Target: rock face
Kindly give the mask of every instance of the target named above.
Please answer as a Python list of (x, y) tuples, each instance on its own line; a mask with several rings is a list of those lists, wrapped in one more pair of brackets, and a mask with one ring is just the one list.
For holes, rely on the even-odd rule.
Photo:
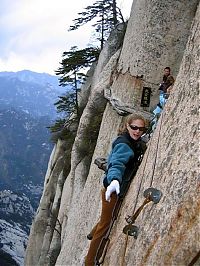
[[(111, 236), (111, 242), (104, 265), (119, 265), (123, 258), (126, 236), (121, 232), (126, 223), (124, 218), (127, 214), (131, 214), (135, 205), (139, 207), (144, 199), (142, 194), (145, 189), (151, 186), (155, 187), (162, 191), (163, 195), (159, 204), (146, 207), (142, 214), (137, 220), (137, 224), (139, 227), (139, 235), (137, 241), (133, 237), (129, 237), (124, 260), (124, 265), (188, 265), (196, 255), (200, 248), (200, 196), (199, 192), (200, 184), (198, 179), (199, 173), (199, 155), (198, 116), (199, 72), (199, 64), (200, 60), (199, 53), (200, 31), (199, 27), (200, 17), (200, 9), (198, 9), (192, 28), (192, 33), (188, 41), (185, 52), (172, 94), (169, 99), (162, 114), (157, 128), (150, 142), (142, 164), (131, 186), (125, 201), (119, 218)], [(156, 164), (155, 169), (151, 169), (154, 163), (156, 159)]]
[[(116, 136), (118, 128), (121, 122), (121, 118), (108, 102), (105, 108), (105, 99), (103, 95), (103, 90), (109, 88), (113, 97), (142, 111), (140, 104), (143, 85), (157, 83), (161, 80), (163, 67), (167, 65), (172, 67), (178, 75), (171, 95), (160, 118), (156, 129), (150, 141), (142, 163), (132, 183), (110, 237), (111, 242), (103, 265), (188, 265), (198, 252), (200, 248), (200, 220), (199, 213), (200, 199), (198, 178), (199, 148), (199, 141), (197, 133), (198, 115), (199, 72), (200, 10), (197, 6), (199, 1), (160, 1), (156, 0), (147, 2), (142, 0), (133, 2), (132, 10), (122, 48), (116, 52), (120, 45), (117, 39), (118, 48), (111, 54), (105, 51), (101, 54), (109, 55), (101, 65), (96, 71), (92, 80), (88, 100), (82, 115), (72, 149), (70, 158), (67, 154), (66, 142), (59, 140), (53, 151), (46, 176), (43, 194), (37, 214), (33, 223), (26, 255), (25, 265), (81, 265), (89, 245), (86, 236), (94, 224), (98, 219), (100, 211), (100, 191), (102, 184), (101, 177), (103, 173), (93, 164), (94, 158), (107, 156), (112, 140)], [(131, 213), (143, 203), (143, 191), (150, 186), (154, 187), (162, 191), (163, 196), (158, 204), (149, 203), (138, 217), (136, 223), (139, 228), (139, 234), (137, 240), (130, 236), (125, 246), (126, 237), (122, 231), (126, 224), (124, 217)], [(98, 137), (92, 158), (83, 152), (83, 146), (87, 131), (94, 121), (97, 109), (102, 115)], [(64, 173), (64, 168), (71, 164), (71, 169)], [(145, 81), (136, 76), (144, 74)]]
[(190, 27), (190, 18), (195, 15), (196, 6), (199, 1), (194, 0), (188, 1), (178, 1), (174, 2), (173, 0), (165, 1), (160, 1), (154, 0), (148, 2), (144, 0), (138, 1), (133, 0), (132, 10), (127, 29), (118, 68), (123, 73), (129, 71), (132, 76), (140, 75), (144, 74), (144, 79), (150, 82), (159, 83), (162, 71), (170, 62), (170, 67), (172, 68), (174, 75), (177, 75), (182, 57), (182, 52), (185, 48), (185, 43), (187, 42), (188, 34)]

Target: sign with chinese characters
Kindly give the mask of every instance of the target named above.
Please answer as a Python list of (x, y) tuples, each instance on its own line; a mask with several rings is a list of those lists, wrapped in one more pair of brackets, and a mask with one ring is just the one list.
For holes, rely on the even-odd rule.
[(141, 107), (149, 107), (150, 103), (151, 89), (152, 88), (147, 87), (143, 87), (143, 89), (141, 101)]

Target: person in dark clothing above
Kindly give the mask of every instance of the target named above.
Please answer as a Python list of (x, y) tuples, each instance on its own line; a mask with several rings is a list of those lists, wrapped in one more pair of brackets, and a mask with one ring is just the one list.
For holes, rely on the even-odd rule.
[(173, 76), (171, 75), (171, 71), (170, 67), (165, 67), (164, 71), (163, 80), (161, 84), (160, 85), (159, 90), (163, 92), (163, 93), (167, 93), (167, 89), (174, 84), (174, 80), (175, 81)]
[(170, 67), (166, 67), (164, 70), (163, 80), (159, 87), (160, 93), (159, 98), (159, 102), (156, 107), (153, 111), (153, 113), (155, 116), (155, 117), (152, 122), (154, 124), (153, 126), (153, 130), (156, 128), (157, 122), (160, 115), (163, 109), (166, 102), (169, 97), (171, 90), (175, 81), (173, 76), (171, 75), (171, 71)]
[[(104, 178), (103, 183), (104, 187), (101, 192), (102, 192), (102, 209), (100, 219), (98, 223), (94, 227), (88, 236), (87, 236), (89, 240), (91, 240), (90, 246), (86, 257), (85, 258), (85, 266), (91, 266), (95, 265), (95, 260), (100, 243), (103, 238), (107, 232), (111, 223), (112, 215), (114, 209), (117, 201), (119, 197), (124, 197), (125, 193), (127, 190), (127, 184), (125, 183), (131, 182), (130, 174), (135, 162), (138, 160), (139, 156), (143, 153), (146, 148), (145, 143), (141, 139), (141, 137), (145, 131), (145, 119), (141, 116), (133, 114), (127, 116), (119, 131), (118, 136), (113, 142), (111, 151), (108, 157), (107, 163), (107, 167)], [(126, 177), (129, 176), (129, 179)]]

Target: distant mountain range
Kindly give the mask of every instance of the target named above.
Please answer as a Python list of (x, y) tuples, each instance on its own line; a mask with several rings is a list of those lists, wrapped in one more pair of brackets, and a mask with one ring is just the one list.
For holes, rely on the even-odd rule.
[(11, 78), (9, 79), (15, 78), (21, 81), (25, 82), (32, 83), (45, 86), (48, 84), (54, 88), (55, 88), (62, 91), (64, 90), (59, 86), (58, 77), (45, 73), (39, 73), (28, 70), (21, 70), (23, 71), (14, 72), (10, 72), (4, 71), (6, 72), (0, 72), (0, 77), (6, 77)]
[(7, 189), (11, 187), (18, 191), (24, 190), (27, 183), (31, 182), (35, 185), (39, 184), (42, 185), (42, 181), (47, 165), (52, 147), (50, 140), (50, 135), (49, 131), (46, 127), (50, 122), (49, 117), (41, 117), (37, 119), (21, 111), (12, 108), (5, 110), (0, 109), (0, 140), (1, 138), (0, 147), (0, 188)]
[(54, 76), (44, 73), (37, 73), (27, 70), (16, 72), (0, 72), (0, 106), (5, 108), (10, 107), (14, 107), (29, 114), (33, 116), (48, 116), (54, 119), (57, 115), (54, 105), (60, 95), (65, 94), (66, 90), (70, 90), (70, 86), (62, 87), (58, 86), (58, 77)]
[(17, 72), (0, 72), (0, 171), (0, 265), (22, 265), (30, 227), (42, 193), (44, 178), (53, 144), (50, 141), (50, 133), (46, 126), (51, 125), (57, 114), (53, 104), (69, 87), (62, 88), (58, 86), (58, 78), (45, 73), (41, 74), (26, 70)]

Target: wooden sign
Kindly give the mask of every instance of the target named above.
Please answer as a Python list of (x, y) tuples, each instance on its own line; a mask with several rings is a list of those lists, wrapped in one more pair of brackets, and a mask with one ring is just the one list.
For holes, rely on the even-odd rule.
[(149, 107), (150, 103), (151, 89), (152, 88), (147, 87), (143, 87), (143, 89), (141, 101), (141, 107)]

